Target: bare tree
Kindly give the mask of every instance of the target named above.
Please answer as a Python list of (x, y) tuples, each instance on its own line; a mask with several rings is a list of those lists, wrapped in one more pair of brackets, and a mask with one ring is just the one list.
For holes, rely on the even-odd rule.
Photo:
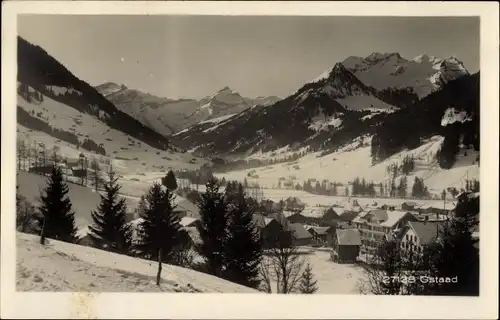
[(23, 156), (22, 151), (22, 150), (21, 141), (22, 141), (18, 136), (17, 141), (16, 147), (17, 151), (17, 157), (18, 171), (21, 171), (21, 160)]
[(364, 271), (365, 277), (357, 283), (358, 291), (363, 294), (388, 295), (406, 295), (425, 294), (427, 288), (416, 280), (423, 275), (429, 275), (430, 269), (430, 262), (427, 256), (413, 249), (403, 250), (399, 247), (397, 242), (393, 240), (385, 240), (379, 247), (374, 255), (368, 258), (367, 265), (364, 266)]
[(91, 178), (95, 187), (95, 190), (98, 191), (102, 179), (101, 176), (102, 170), (100, 166), (99, 162), (95, 157), (91, 159), (91, 163), (90, 165), (92, 170), (93, 170), (91, 174), (92, 177)]
[(58, 146), (54, 146), (52, 149), (52, 154), (50, 160), (54, 166), (58, 165), (61, 159), (58, 153), (60, 149)]
[(259, 275), (261, 279), (261, 287), (258, 289), (266, 293), (272, 293), (271, 279), (272, 280), (273, 279), (272, 270), (272, 264), (271, 259), (267, 256), (263, 256), (261, 262), (259, 269)]
[(269, 293), (270, 285), (270, 279), (274, 278), (276, 281), (276, 293), (287, 294), (295, 292), (304, 268), (306, 264), (306, 260), (300, 253), (296, 247), (292, 246), (292, 237), (291, 232), (282, 227), (281, 228), (280, 232), (272, 239), (270, 244), (271, 248), (267, 250), (266, 255), (261, 266), (261, 276), (264, 283), (264, 289)]
[[(42, 149), (40, 153), (41, 158), (42, 162), (44, 168), (46, 168), (47, 164), (47, 150), (45, 144), (43, 144), (41, 145)], [(45, 176), (45, 173), (44, 174)]]
[(21, 232), (28, 233), (36, 233), (36, 225), (35, 214), (36, 210), (34, 206), (22, 195), (18, 195), (16, 213), (16, 230)]
[(28, 140), (26, 148), (26, 152), (28, 165), (26, 169), (26, 165), (25, 167), (25, 170), (28, 171), (31, 166), (32, 148), (30, 141)]

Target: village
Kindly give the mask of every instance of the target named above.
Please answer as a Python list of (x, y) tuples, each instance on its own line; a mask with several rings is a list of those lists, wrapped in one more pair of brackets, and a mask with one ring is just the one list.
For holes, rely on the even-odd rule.
[[(425, 201), (400, 199), (400, 205), (395, 205), (398, 199), (394, 199), (355, 197), (343, 197), (329, 205), (304, 203), (296, 196), (278, 201), (267, 200), (263, 190), (257, 195), (254, 187), (250, 187), (245, 191), (249, 197), (258, 199), (257, 211), (253, 213), (253, 220), (262, 238), (265, 247), (272, 247), (272, 241), (281, 230), (288, 230), (292, 234), (292, 246), (329, 250), (333, 261), (341, 263), (352, 263), (363, 262), (375, 252), (383, 240), (398, 240), (402, 249), (408, 245), (408, 241), (417, 244), (420, 248), (438, 240), (439, 228), (453, 213), (455, 202), (445, 198), (441, 204), (437, 202), (429, 203)], [(176, 212), (181, 219), (181, 225), (188, 231), (193, 245), (199, 244), (200, 238), (198, 233), (199, 219), (198, 208), (190, 195), (199, 188), (182, 179), (176, 179), (179, 186), (176, 199)], [(89, 161), (81, 153), (79, 158), (60, 162), (67, 181), (83, 185), (95, 185), (94, 177), (98, 164), (96, 160)], [(40, 162), (26, 168), (26, 160), (20, 159), (19, 168), (35, 174), (46, 175), (50, 173), (52, 159), (47, 159), (46, 165)], [(140, 204), (129, 215), (129, 220), (132, 225), (136, 225), (141, 221)], [(85, 228), (79, 231), (80, 244), (88, 244), (87, 230)], [(473, 230), (473, 236), (479, 239), (479, 230)]]
[[(319, 279), (320, 293), (359, 293), (358, 283), (364, 279), (363, 269), (379, 263), (377, 254), (383, 243), (389, 240), (394, 241), (402, 252), (412, 247), (416, 252), (423, 252), (426, 248), (439, 241), (441, 227), (454, 215), (455, 206), (461, 194), (446, 193), (442, 199), (411, 199), (365, 196), (326, 196), (303, 191), (259, 187), (251, 183), (245, 188), (245, 194), (252, 206), (252, 221), (261, 239), (264, 251), (269, 252), (280, 245), (276, 240), (283, 230), (290, 235), (292, 248), (310, 262)], [(92, 222), (89, 209), (98, 206), (100, 193), (106, 181), (106, 174), (115, 160), (104, 161), (94, 157), (88, 159), (82, 152), (78, 158), (60, 157), (57, 150), (45, 151), (42, 155), (18, 157), (18, 172), (21, 178), (20, 191), (26, 194), (32, 202), (36, 202), (34, 195), (45, 186), (45, 177), (50, 174), (54, 162), (61, 168), (65, 180), (70, 188), (70, 196), (74, 201), (75, 216), (78, 225), (77, 244), (94, 248), (88, 227)], [(180, 225), (186, 231), (183, 242), (193, 249), (191, 263), (202, 263), (203, 259), (196, 251), (203, 243), (199, 232), (201, 221), (197, 200), (204, 191), (206, 185), (193, 183), (187, 179), (174, 177), (177, 186), (174, 199), (176, 207), (174, 211), (180, 219)], [(127, 201), (127, 221), (135, 235), (143, 220), (142, 196), (155, 181), (164, 182), (166, 169), (157, 172), (131, 173), (113, 164), (113, 169), (118, 170), (119, 183), (123, 187), (119, 194)], [(229, 181), (217, 176), (222, 192)], [(471, 230), (474, 239), (479, 241), (479, 228)], [(475, 247), (480, 248), (477, 241)]]

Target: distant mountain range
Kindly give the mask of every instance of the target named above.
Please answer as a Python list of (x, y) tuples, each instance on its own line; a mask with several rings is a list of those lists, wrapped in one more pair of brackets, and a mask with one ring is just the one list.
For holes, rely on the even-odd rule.
[[(295, 152), (313, 151), (330, 152), (365, 135), (372, 135), (372, 154), (374, 158), (383, 158), (405, 147), (413, 148), (419, 145), (421, 139), (435, 134), (448, 137), (454, 144), (465, 136), (469, 144), (477, 144), (479, 140), (479, 73), (471, 75), (456, 57), (444, 59), (423, 55), (407, 60), (396, 53), (374, 53), (364, 58), (350, 57), (336, 64), (315, 79), (309, 81), (285, 98), (271, 97), (246, 98), (226, 87), (203, 99), (174, 99), (159, 97), (115, 83), (105, 83), (94, 88), (78, 78), (41, 48), (18, 37), (18, 97), (18, 121), (30, 129), (39, 130), (77, 144), (83, 143), (75, 132), (75, 123), (83, 122), (75, 118), (85, 118), (85, 130), (90, 130), (100, 123), (104, 125), (103, 131), (95, 132), (96, 146), (107, 143), (117, 152), (128, 150), (126, 146), (109, 143), (121, 139), (129, 146), (138, 146), (137, 140), (160, 150), (171, 148), (182, 151), (190, 151), (201, 157), (245, 157), (258, 152), (271, 152), (284, 147)], [(106, 138), (102, 135), (111, 130), (116, 133)], [(54, 103), (43, 102), (43, 97), (50, 99)], [(71, 119), (63, 119), (63, 114)]]
[[(386, 121), (399, 118), (401, 114), (411, 112), (416, 119), (427, 113), (431, 113), (433, 119), (443, 117), (444, 108), (459, 105), (466, 109), (472, 110), (474, 106), (464, 105), (463, 100), (474, 104), (480, 99), (477, 89), (479, 79), (477, 75), (471, 76), (460, 61), (453, 57), (444, 59), (422, 55), (410, 60), (402, 58), (398, 53), (373, 53), (365, 58), (350, 57), (342, 62), (337, 63), (318, 77), (308, 82), (287, 97), (269, 106), (250, 108), (230, 117), (223, 117), (218, 121), (200, 123), (178, 133), (171, 137), (173, 144), (205, 156), (237, 155), (246, 156), (259, 151), (268, 152), (285, 147), (295, 150), (326, 151), (335, 149), (362, 135), (375, 134), (379, 127), (383, 128)], [(423, 127), (434, 128), (424, 134), (439, 132), (434, 123), (420, 123)], [(458, 85), (450, 85), (460, 79), (464, 86), (461, 92), (454, 92)], [(434, 110), (425, 108), (418, 109), (420, 105), (433, 105)], [(393, 131), (392, 134), (403, 136), (408, 133)], [(451, 94), (437, 94), (445, 89)], [(464, 100), (463, 94), (472, 93)], [(408, 122), (407, 128), (413, 126)], [(404, 119), (411, 122), (411, 118)]]
[(243, 97), (238, 93), (226, 86), (209, 97), (200, 100), (190, 99), (172, 99), (156, 96), (133, 89), (129, 89), (124, 85), (109, 82), (97, 86), (96, 89), (119, 109), (133, 117), (145, 125), (166, 136), (173, 134), (200, 122), (219, 117), (237, 113), (255, 105), (269, 105), (279, 100), (279, 97), (260, 97), (253, 99)]

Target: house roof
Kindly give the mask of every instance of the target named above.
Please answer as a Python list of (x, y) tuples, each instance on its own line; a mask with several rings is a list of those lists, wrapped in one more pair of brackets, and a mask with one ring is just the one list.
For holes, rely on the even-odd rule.
[(407, 223), (415, 232), (419, 239), (421, 245), (427, 245), (432, 243), (436, 241), (438, 234), (438, 230), (443, 223), (437, 222), (419, 222), (411, 221)]
[(355, 229), (337, 229), (336, 232), (338, 243), (340, 245), (361, 245), (361, 239), (360, 235), (359, 230)]
[(413, 206), (417, 206), (418, 204), (416, 202), (412, 201), (405, 201), (407, 202), (403, 202), (402, 205), (405, 204), (403, 205)]
[(189, 227), (185, 228), (188, 234), (194, 243), (198, 245), (203, 243), (202, 242), (201, 237), (199, 232), (197, 228), (195, 227)]
[(305, 216), (310, 217), (321, 217), (323, 214), (324, 208), (320, 207), (306, 207), (302, 210), (302, 214)]
[(197, 206), (185, 198), (179, 196), (175, 196), (174, 202), (177, 206), (176, 211), (186, 211), (196, 215), (198, 215), (199, 210)]
[(265, 226), (266, 226), (274, 220), (275, 220), (274, 218), (264, 217), (264, 222)]
[(184, 227), (188, 227), (194, 223), (195, 221), (199, 220), (199, 219), (191, 217), (185, 216), (180, 219), (180, 224)]
[(354, 212), (343, 212), (340, 216), (340, 220), (345, 221), (355, 221), (353, 220), (361, 214), (362, 213)]
[(331, 207), (324, 211), (324, 212), (322, 216), (326, 219), (335, 219), (339, 217), (344, 211), (342, 208), (332, 207)]
[(252, 216), (252, 220), (256, 227), (263, 228), (266, 226), (265, 220), (263, 215), (259, 213), (254, 213)]
[(316, 234), (321, 235), (326, 235), (329, 228), (331, 227), (322, 227), (312, 226), (308, 226), (307, 230), (309, 231), (313, 230)]
[(312, 238), (312, 235), (304, 228), (302, 224), (298, 223), (291, 223), (290, 222), (289, 227), (292, 232), (293, 237), (296, 239), (307, 239)]
[(389, 215), (387, 211), (382, 209), (374, 209), (374, 210), (367, 211), (369, 212), (364, 216), (366, 217), (369, 215), (371, 215), (371, 219), (373, 220), (380, 221), (380, 222), (385, 221), (389, 219)]
[(416, 207), (419, 209), (426, 210), (432, 207), (430, 206), (432, 205), (427, 204), (423, 204)]
[(337, 228), (347, 229), (354, 228), (355, 228), (355, 226), (346, 221), (341, 221), (337, 222)]
[(394, 210), (396, 211), (387, 211), (388, 215), (388, 219), (380, 224), (383, 226), (388, 227), (394, 227), (405, 215), (409, 213), (410, 212), (404, 211), (398, 211)]
[(274, 219), (279, 223), (286, 229), (288, 226), (289, 222), (285, 215), (284, 214), (279, 212), (276, 212), (271, 214), (270, 213), (269, 217)]
[(381, 226), (388, 227), (390, 228), (397, 224), (408, 212), (407, 211), (385, 210), (381, 209), (372, 210), (367, 212), (361, 213), (353, 219), (353, 222), (361, 223), (366, 221), (369, 216), (374, 220), (379, 221)]

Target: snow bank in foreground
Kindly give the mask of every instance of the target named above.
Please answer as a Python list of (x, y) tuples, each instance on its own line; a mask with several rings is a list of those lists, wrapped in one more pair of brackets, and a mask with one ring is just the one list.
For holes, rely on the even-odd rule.
[(171, 292), (210, 292), (233, 293), (258, 293), (255, 290), (226, 281), (212, 276), (184, 268), (170, 265), (163, 265), (162, 278), (162, 283), (160, 287), (155, 285), (157, 267), (156, 263), (149, 261), (116, 254), (88, 247), (66, 243), (50, 239), (48, 245), (42, 247), (39, 243), (39, 237), (27, 234), (17, 233), (17, 252), (16, 285), (18, 291), (51, 291), (144, 292), (162, 291)]

